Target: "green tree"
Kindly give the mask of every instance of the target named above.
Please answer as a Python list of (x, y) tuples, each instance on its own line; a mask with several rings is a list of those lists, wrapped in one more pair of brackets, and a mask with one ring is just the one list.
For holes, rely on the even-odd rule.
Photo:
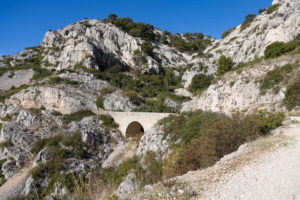
[(264, 52), (266, 58), (274, 58), (279, 56), (283, 54), (284, 52), (284, 43), (280, 42), (275, 42), (267, 46)]
[(169, 67), (168, 66), (165, 70), (165, 83), (168, 90), (169, 88), (169, 87), (174, 79), (173, 70)]
[(96, 101), (96, 104), (97, 108), (103, 108), (103, 98), (102, 97), (98, 97)]
[(118, 16), (115, 14), (110, 14), (109, 13), (108, 18), (110, 21), (116, 20)]
[(192, 92), (194, 93), (195, 92), (200, 92), (205, 89), (210, 85), (213, 78), (214, 77), (203, 74), (198, 74), (194, 76), (190, 85), (188, 89)]
[(141, 47), (144, 52), (148, 55), (152, 57), (153, 55), (153, 49), (152, 42), (148, 41), (144, 41)]
[(218, 76), (220, 76), (224, 74), (228, 71), (231, 70), (234, 65), (234, 62), (233, 62), (231, 57), (227, 57), (223, 55), (219, 58), (218, 62), (217, 75)]
[(255, 20), (253, 19), (257, 16), (254, 14), (249, 14), (245, 16), (245, 20), (250, 21)]

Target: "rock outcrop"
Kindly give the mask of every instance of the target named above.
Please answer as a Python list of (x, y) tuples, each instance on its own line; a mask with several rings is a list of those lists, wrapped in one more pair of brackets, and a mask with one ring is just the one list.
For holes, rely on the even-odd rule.
[(170, 151), (169, 146), (167, 139), (164, 139), (163, 136), (163, 131), (161, 126), (154, 126), (146, 132), (145, 132), (140, 141), (138, 147), (136, 151), (136, 154), (139, 156), (145, 156), (148, 151), (156, 152), (155, 153), (155, 154), (161, 157), (165, 157), (168, 155), (168, 151)]
[[(98, 20), (91, 20), (87, 19), (82, 21), (72, 24), (60, 30), (52, 31), (47, 32), (41, 44), (47, 52), (44, 56), (44, 61), (47, 61), (58, 69), (64, 69), (77, 64), (80, 63), (84, 66), (91, 69), (98, 69), (104, 66), (111, 66), (117, 64), (123, 66), (129, 66), (140, 71), (147, 71), (151, 70), (158, 71), (159, 67), (159, 63), (150, 56), (146, 56), (146, 62), (142, 63), (138, 62), (136, 50), (141, 51), (142, 40), (134, 37), (124, 32), (115, 26), (109, 23), (104, 23)], [(186, 63), (186, 59), (190, 59), (189, 55), (183, 55), (182, 53), (172, 52), (172, 49), (165, 45), (159, 45), (159, 49), (155, 51), (160, 55), (165, 55), (162, 64), (169, 65), (175, 64), (175, 66), (183, 65)], [(168, 59), (177, 58), (178, 62), (167, 61)]]
[[(164, 133), (164, 127), (157, 124), (153, 126), (155, 118), (151, 118), (151, 122), (145, 113), (134, 113), (135, 118), (128, 117), (132, 111), (163, 112), (175, 107), (182, 112), (200, 110), (220, 112), (230, 115), (236, 112), (251, 113), (258, 110), (279, 111), (288, 112), (283, 104), (288, 86), (299, 75), (299, 45), (298, 52), (267, 60), (262, 59), (266, 47), (275, 41), (284, 42), (292, 41), (300, 31), (300, 0), (274, 0), (271, 8), (261, 12), (258, 16), (252, 16), (242, 24), (230, 30), (219, 40), (204, 37), (210, 45), (202, 52), (197, 53), (177, 47), (171, 39), (191, 42), (187, 35), (166, 33), (154, 28), (153, 34), (159, 38), (165, 36), (164, 40), (158, 39), (146, 41), (122, 30), (108, 21), (95, 19), (85, 19), (54, 31), (48, 31), (42, 41), (40, 46), (28, 48), (18, 54), (0, 57), (0, 183), (11, 180), (25, 168), (26, 174), (22, 175), (22, 186), (11, 198), (20, 194), (29, 196), (49, 188), (48, 194), (41, 194), (47, 199), (65, 198), (72, 199), (68, 186), (75, 182), (72, 178), (84, 177), (86, 181), (97, 172), (114, 176), (116, 187), (112, 193), (124, 200), (139, 188), (139, 175), (147, 177), (152, 169), (157, 173), (152, 182), (159, 181), (162, 175), (162, 162), (181, 141), (171, 141)], [(261, 83), (268, 73), (292, 63), (290, 74), (276, 83), (276, 90), (268, 88), (262, 92)], [(234, 69), (221, 76), (215, 76), (220, 55), (231, 57), (236, 64), (256, 59), (256, 64), (246, 64), (238, 69)], [(196, 96), (187, 90), (195, 74), (213, 75), (214, 79), (209, 87)], [(120, 128), (115, 124), (114, 120), (105, 114), (113, 116), (116, 112), (105, 111), (124, 111), (117, 114), (130, 122), (120, 122)], [(132, 131), (139, 134), (129, 134), (133, 138), (123, 138), (121, 134), (126, 132), (130, 123), (133, 127)], [(151, 53), (145, 52), (144, 42), (152, 44)], [(131, 123), (139, 120), (148, 122), (140, 127)], [(168, 117), (169, 113), (151, 113)], [(26, 178), (29, 168), (33, 169)], [(117, 167), (124, 162), (121, 170)], [(148, 130), (141, 136), (143, 130)]]
[[(252, 112), (258, 110), (279, 111), (287, 111), (283, 105), (283, 100), (285, 97), (286, 86), (281, 84), (279, 92), (275, 93), (271, 90), (262, 95), (260, 89), (260, 82), (268, 72), (276, 68), (289, 64), (297, 63), (298, 57), (287, 57), (281, 58), (271, 62), (267, 61), (243, 70), (228, 73), (200, 95), (195, 97), (190, 101), (183, 104), (182, 111), (189, 111), (202, 109), (203, 110), (208, 110), (216, 112), (223, 112), (227, 114), (231, 114), (235, 112)], [(295, 74), (298, 72), (292, 72)]]
[[(237, 63), (242, 62), (246, 62), (255, 58), (264, 56), (264, 49), (270, 44), (277, 41), (282, 42), (288, 42), (294, 39), (297, 34), (300, 33), (300, 15), (299, 17), (300, 2), (296, 0), (274, 0), (272, 5), (278, 5), (274, 11), (270, 13), (267, 10), (261, 13), (248, 23), (242, 24), (232, 29), (226, 37), (222, 39), (213, 41), (213, 44), (205, 50), (205, 52), (209, 58), (196, 58), (191, 61), (193, 65), (192, 69), (186, 71), (183, 77), (185, 87), (188, 87), (194, 75), (200, 73), (212, 74), (215, 73), (217, 66), (217, 61), (222, 54), (230, 57)], [(203, 69), (199, 68), (199, 64), (204, 65)]]

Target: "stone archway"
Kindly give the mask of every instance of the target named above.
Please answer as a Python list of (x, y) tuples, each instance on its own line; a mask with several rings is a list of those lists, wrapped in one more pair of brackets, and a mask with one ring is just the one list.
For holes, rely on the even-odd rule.
[(142, 125), (139, 122), (135, 121), (133, 122), (131, 122), (127, 127), (126, 132), (125, 136), (126, 134), (126, 137), (135, 137), (142, 133), (144, 133), (144, 129)]

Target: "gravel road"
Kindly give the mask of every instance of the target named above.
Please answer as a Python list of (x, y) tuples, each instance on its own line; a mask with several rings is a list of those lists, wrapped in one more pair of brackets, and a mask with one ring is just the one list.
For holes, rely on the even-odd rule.
[(300, 200), (300, 124), (291, 123), (276, 130), (276, 133), (269, 137), (260, 139), (252, 143), (243, 146), (236, 152), (225, 157), (214, 166), (203, 170), (190, 172), (185, 175), (176, 178), (177, 181), (184, 184), (187, 189), (195, 191), (198, 195), (193, 199), (218, 200)]

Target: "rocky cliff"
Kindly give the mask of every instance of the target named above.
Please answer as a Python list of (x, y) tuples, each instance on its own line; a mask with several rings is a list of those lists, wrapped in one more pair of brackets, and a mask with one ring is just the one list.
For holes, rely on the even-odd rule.
[(192, 70), (188, 70), (182, 78), (186, 81), (184, 86), (187, 87), (190, 83), (194, 75), (198, 73), (203, 73), (204, 71), (200, 69), (197, 65), (199, 62), (204, 64), (208, 69), (207, 73), (211, 74), (215, 72), (218, 58), (223, 54), (232, 57), (236, 63), (242, 62), (246, 62), (255, 58), (264, 56), (264, 49), (270, 44), (277, 41), (282, 42), (288, 42), (294, 39), (296, 35), (300, 32), (300, 20), (299, 16), (300, 2), (292, 0), (281, 0), (283, 1), (274, 0), (271, 6), (252, 19), (248, 20), (246, 19), (242, 24), (228, 30), (223, 33), (223, 38), (219, 40), (215, 40), (212, 45), (205, 50), (205, 53), (209, 54), (209, 58), (196, 58), (191, 61), (195, 65)]
[[(4, 184), (5, 196), (0, 194), (0, 199), (20, 197), (35, 199), (80, 198), (82, 194), (89, 194), (89, 199), (102, 198), (126, 198), (142, 185), (147, 185), (145, 189), (151, 189), (153, 184), (162, 180), (163, 176), (170, 177), (162, 168), (175, 165), (177, 160), (184, 158), (183, 153), (188, 149), (188, 145), (197, 145), (199, 141), (191, 134), (194, 130), (188, 128), (202, 123), (188, 119), (200, 120), (194, 115), (204, 116), (201, 120), (208, 124), (207, 119), (213, 119), (211, 123), (220, 120), (218, 126), (224, 122), (236, 122), (236, 126), (242, 126), (244, 122), (231, 117), (237, 113), (250, 117), (262, 110), (267, 110), (271, 113), (281, 111), (286, 113), (299, 111), (299, 96), (300, 50), (300, 2), (296, 0), (274, 0), (271, 6), (257, 15), (248, 15), (242, 24), (225, 32), (218, 41), (200, 33), (173, 34), (159, 30), (150, 25), (134, 22), (129, 18), (105, 19), (86, 19), (69, 25), (59, 30), (49, 30), (39, 46), (27, 48), (23, 51), (14, 55), (2, 56), (0, 62), (0, 185)], [(118, 126), (110, 116), (96, 114), (101, 110), (113, 111), (170, 112), (171, 108), (176, 108), (183, 113), (162, 120), (152, 128), (134, 138), (122, 138)], [(216, 73), (221, 55), (231, 59), (234, 64), (223, 74)], [(276, 41), (276, 48), (281, 48), (274, 57), (266, 57), (265, 50)], [(237, 136), (224, 139), (238, 145), (247, 139)], [(209, 147), (223, 140), (216, 137), (202, 140), (208, 141)], [(20, 172), (23, 179), (16, 184), (17, 190), (8, 188), (19, 178)], [(249, 140), (261, 135), (260, 130), (252, 134)], [(209, 154), (213, 156), (217, 155), (216, 151)], [(180, 128), (186, 126), (187, 131)]]

